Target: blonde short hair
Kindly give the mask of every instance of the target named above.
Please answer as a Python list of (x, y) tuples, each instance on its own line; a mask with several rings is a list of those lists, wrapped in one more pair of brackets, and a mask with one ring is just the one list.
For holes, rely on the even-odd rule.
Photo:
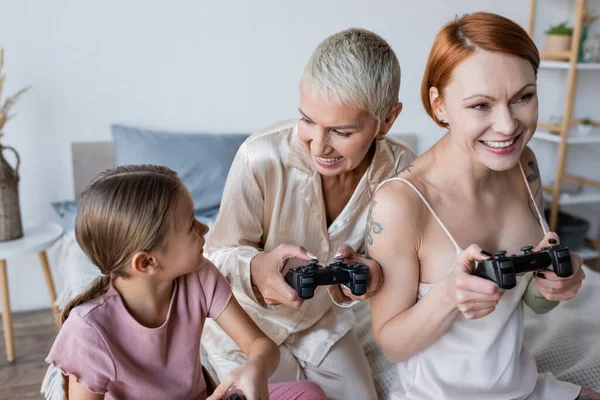
[(350, 107), (357, 107), (368, 112), (381, 122), (398, 102), (401, 74), (399, 62), (393, 50), (385, 40), (373, 32), (364, 29), (352, 28), (331, 35), (318, 45), (301, 74), (300, 86), (314, 91), (319, 95)]

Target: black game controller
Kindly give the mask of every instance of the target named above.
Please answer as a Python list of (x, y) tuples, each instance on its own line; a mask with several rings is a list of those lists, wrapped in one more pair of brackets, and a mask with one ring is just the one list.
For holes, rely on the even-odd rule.
[(345, 264), (343, 258), (334, 258), (334, 262), (328, 266), (324, 267), (318, 264), (318, 260), (311, 260), (308, 265), (296, 267), (289, 270), (284, 278), (296, 291), (299, 297), (303, 299), (311, 299), (314, 295), (314, 291), (317, 286), (339, 284), (344, 284), (350, 289), (353, 295), (360, 296), (366, 293), (368, 281), (368, 267), (362, 264)]
[(553, 270), (558, 277), (569, 277), (572, 273), (571, 255), (567, 246), (556, 245), (551, 247), (542, 248), (537, 252), (533, 252), (533, 246), (525, 246), (520, 249), (524, 254), (516, 255), (506, 256), (506, 251), (497, 251), (492, 258), (478, 263), (474, 275), (491, 280), (497, 283), (500, 288), (505, 289), (510, 289), (516, 286), (516, 276), (520, 273), (545, 269)]

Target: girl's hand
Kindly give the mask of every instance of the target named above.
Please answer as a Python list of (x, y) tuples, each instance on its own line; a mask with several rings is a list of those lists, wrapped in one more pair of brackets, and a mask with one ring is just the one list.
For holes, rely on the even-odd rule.
[(249, 361), (232, 371), (206, 400), (220, 400), (226, 397), (228, 390), (232, 388), (237, 388), (241, 390), (246, 400), (269, 400), (268, 383), (268, 377), (262, 372), (266, 369), (257, 361)]
[(476, 245), (471, 245), (460, 253), (452, 270), (444, 281), (449, 295), (456, 306), (467, 319), (478, 319), (488, 315), (494, 311), (497, 304), (504, 292), (495, 282), (476, 276), (472, 275), (475, 269), (475, 265), (477, 261), (482, 261), (492, 256), (484, 251)]

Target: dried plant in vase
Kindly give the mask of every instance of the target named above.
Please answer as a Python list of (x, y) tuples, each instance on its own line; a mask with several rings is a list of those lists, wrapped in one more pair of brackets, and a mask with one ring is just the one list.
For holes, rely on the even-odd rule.
[[(0, 241), (6, 241), (16, 239), (23, 236), (18, 191), (20, 158), (17, 152), (14, 148), (3, 145), (0, 141)], [(1, 72), (4, 64), (4, 49), (0, 49), (0, 139), (4, 135), (3, 130), (4, 126), (15, 114), (9, 114), (19, 97), (27, 91), (29, 87), (23, 89), (8, 97), (2, 102), (2, 93), (6, 76)], [(14, 168), (8, 163), (4, 157), (4, 150), (12, 151), (16, 157), (16, 165)]]
[[(593, 11), (589, 9), (585, 9), (582, 16), (582, 28), (581, 35), (579, 43), (578, 62), (589, 62), (590, 57), (586, 57), (585, 53), (585, 43), (588, 38), (589, 28), (600, 16), (600, 15)], [(590, 40), (597, 40), (593, 36)]]
[(594, 11), (589, 9), (585, 9), (583, 13), (582, 20), (582, 25), (585, 26), (589, 26), (595, 22), (600, 16), (599, 14), (598, 14)]

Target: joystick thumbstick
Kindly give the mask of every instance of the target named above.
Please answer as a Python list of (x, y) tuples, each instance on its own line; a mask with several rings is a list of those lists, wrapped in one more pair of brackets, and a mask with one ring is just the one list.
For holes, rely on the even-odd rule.
[(318, 259), (311, 259), (308, 264), (312, 266), (314, 266), (318, 265), (319, 262)]
[(494, 257), (496, 258), (500, 258), (504, 257), (507, 252), (508, 251), (503, 250), (499, 250), (494, 253)]
[(534, 247), (530, 245), (526, 246), (524, 246), (519, 249), (523, 252), (525, 253), (523, 254), (531, 254), (532, 251)]
[(337, 257), (333, 259), (334, 263), (338, 264), (343, 263), (344, 259), (340, 257)]

